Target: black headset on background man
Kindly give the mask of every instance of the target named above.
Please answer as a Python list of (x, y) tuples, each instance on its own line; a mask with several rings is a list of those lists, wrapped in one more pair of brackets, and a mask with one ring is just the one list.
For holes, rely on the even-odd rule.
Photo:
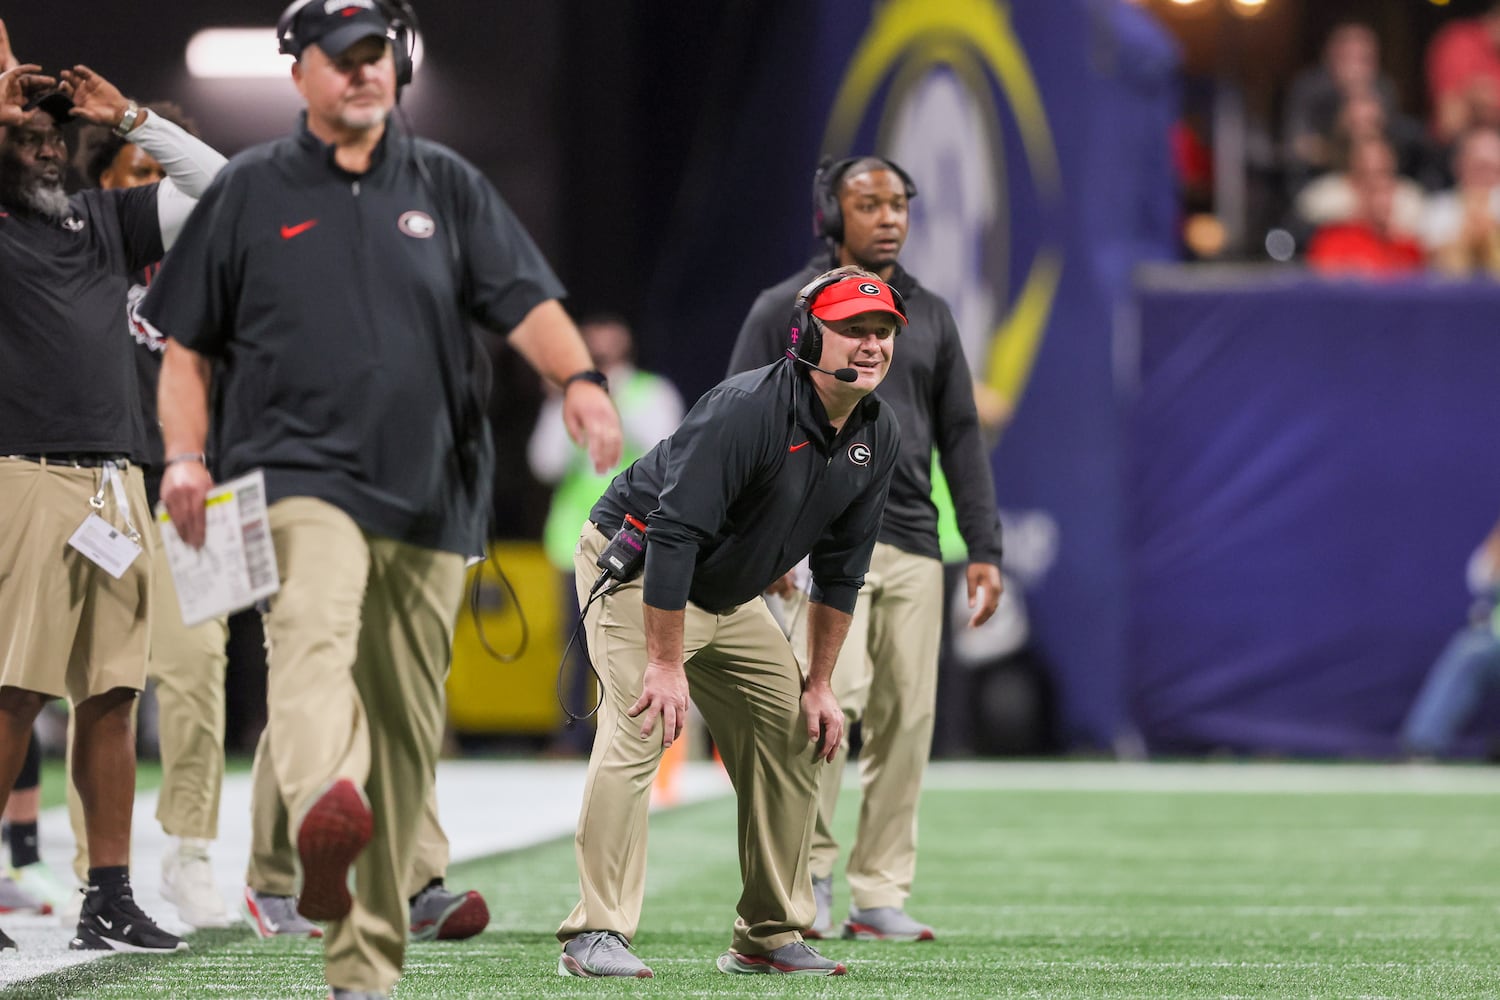
[[(421, 28), (409, 0), (373, 0), (377, 9), (388, 21), (387, 38), (392, 47), (395, 70), (395, 80), (398, 90), (411, 83), (413, 78), (415, 47)], [(327, 0), (295, 0), (284, 11), (278, 20), (276, 30), (280, 53), (297, 57), (301, 54), (295, 43), (295, 27), (298, 16), (310, 4)]]
[(844, 224), (838, 192), (839, 185), (849, 168), (864, 160), (874, 160), (882, 163), (902, 180), (907, 200), (917, 197), (918, 190), (911, 176), (892, 160), (876, 155), (848, 157), (835, 162), (831, 156), (825, 156), (820, 162), (815, 172), (813, 182), (813, 211), (814, 235), (841, 244), (844, 236)]

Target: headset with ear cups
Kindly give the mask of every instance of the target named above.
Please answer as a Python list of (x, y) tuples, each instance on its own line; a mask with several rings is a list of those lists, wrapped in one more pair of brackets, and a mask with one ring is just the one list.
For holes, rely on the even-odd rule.
[(839, 275), (817, 280), (804, 287), (797, 295), (789, 328), (789, 351), (793, 357), (812, 365), (817, 365), (821, 357), (822, 341), (822, 332), (811, 313), (812, 306), (821, 292), (849, 276)]
[[(398, 90), (411, 83), (413, 77), (415, 48), (420, 29), (414, 10), (408, 0), (373, 0), (378, 10), (388, 21), (387, 39), (391, 43), (395, 68), (395, 80)], [(276, 31), (280, 53), (300, 57), (300, 50), (296, 47), (294, 30), (298, 16), (310, 4), (325, 0), (295, 0), (284, 11), (277, 22)]]
[(864, 160), (874, 160), (882, 163), (901, 179), (908, 201), (917, 196), (918, 190), (911, 176), (895, 162), (880, 156), (871, 155), (852, 157), (836, 161), (826, 155), (820, 162), (813, 177), (813, 227), (815, 236), (842, 243), (844, 233), (842, 211), (838, 195), (839, 184), (850, 167)]

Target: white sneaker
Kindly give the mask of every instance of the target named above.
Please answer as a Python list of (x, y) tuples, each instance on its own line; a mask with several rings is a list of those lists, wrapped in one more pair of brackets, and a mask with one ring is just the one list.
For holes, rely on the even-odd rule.
[(43, 860), (32, 864), (9, 871), (9, 876), (22, 890), (46, 903), (64, 925), (70, 927), (76, 924), (82, 902), (80, 887), (72, 883), (71, 876), (66, 884)]
[(230, 914), (216, 886), (208, 851), (209, 841), (189, 838), (180, 838), (175, 849), (163, 855), (161, 897), (176, 906), (180, 920), (196, 928), (219, 928), (232, 926), (237, 922)]

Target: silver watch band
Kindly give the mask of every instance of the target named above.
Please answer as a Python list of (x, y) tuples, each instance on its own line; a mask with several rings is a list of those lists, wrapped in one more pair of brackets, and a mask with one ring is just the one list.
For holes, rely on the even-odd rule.
[(117, 136), (125, 137), (134, 127), (140, 115), (140, 107), (133, 101), (129, 101), (128, 106), (119, 123), (112, 129)]

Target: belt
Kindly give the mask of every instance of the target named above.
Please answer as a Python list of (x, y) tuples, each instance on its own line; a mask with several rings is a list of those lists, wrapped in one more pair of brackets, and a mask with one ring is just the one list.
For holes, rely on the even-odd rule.
[(39, 463), (45, 465), (55, 465), (79, 468), (98, 468), (110, 462), (122, 467), (130, 465), (129, 457), (118, 454), (89, 453), (55, 453), (51, 454), (16, 454), (5, 457)]

